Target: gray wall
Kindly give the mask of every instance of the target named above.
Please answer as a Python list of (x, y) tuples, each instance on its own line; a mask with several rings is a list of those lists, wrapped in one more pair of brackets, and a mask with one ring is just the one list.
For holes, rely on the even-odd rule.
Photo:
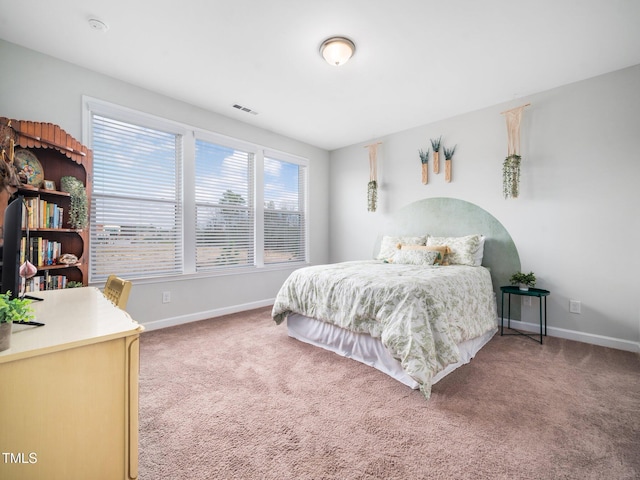
[[(86, 95), (141, 111), (212, 131), (309, 159), (309, 186), (310, 258), (312, 263), (326, 263), (328, 259), (328, 200), (329, 154), (323, 150), (151, 92), (111, 78), (0, 40), (0, 57), (4, 66), (0, 80), (0, 116), (25, 120), (49, 122), (59, 125), (77, 139), (82, 139), (82, 96)], [(269, 304), (275, 296), (279, 287), (293, 268), (252, 273), (207, 277), (135, 281), (127, 308), (133, 318), (151, 328), (200, 319), (253, 307)], [(162, 304), (162, 291), (171, 291), (172, 303)]]
[[(417, 200), (432, 197), (455, 197), (477, 204), (495, 216), (509, 231), (519, 251), (523, 271), (533, 270), (538, 278), (538, 287), (550, 290), (548, 318), (552, 334), (637, 351), (640, 338), (640, 281), (637, 273), (640, 268), (640, 217), (637, 210), (640, 205), (640, 65), (432, 124), (371, 140), (383, 142), (379, 152), (379, 211), (367, 212), (366, 191), (369, 174), (368, 154), (362, 143), (331, 152), (330, 201), (331, 262), (370, 258), (376, 237), (389, 232), (391, 215), (401, 207)], [(531, 106), (525, 109), (521, 133), (523, 162), (520, 199), (505, 200), (502, 195), (502, 163), (507, 153), (506, 122), (500, 112), (530, 102)], [(443, 172), (436, 176), (430, 171), (428, 186), (421, 184), (418, 150), (430, 147), (429, 139), (442, 135), (444, 146), (458, 145), (453, 160), (453, 181), (445, 184)], [(523, 321), (537, 323), (538, 308), (535, 299), (532, 307), (523, 307)], [(569, 312), (569, 299), (582, 301), (582, 313), (578, 315)]]
[[(534, 270), (539, 279), (538, 286), (552, 291), (549, 301), (549, 324), (554, 335), (637, 350), (640, 339), (640, 282), (635, 273), (640, 267), (640, 223), (636, 210), (640, 204), (638, 184), (640, 177), (640, 94), (640, 65), (461, 116), (376, 139), (382, 141), (379, 157), (379, 211), (371, 214), (366, 208), (366, 188), (369, 176), (367, 150), (361, 144), (329, 152), (136, 87), (0, 40), (0, 56), (5, 67), (0, 78), (0, 116), (55, 123), (81, 140), (81, 97), (86, 95), (309, 158), (310, 249), (312, 263), (370, 258), (377, 237), (388, 232), (391, 214), (410, 202), (429, 197), (455, 197), (477, 204), (495, 216), (510, 232), (519, 250), (523, 270)], [(128, 309), (134, 318), (150, 327), (168, 325), (268, 304), (291, 269), (248, 274), (135, 282)], [(501, 168), (506, 152), (506, 126), (501, 111), (529, 102), (522, 125), (523, 176), (519, 200), (503, 200)], [(429, 147), (429, 139), (443, 134), (444, 145), (458, 145), (454, 158), (452, 183), (445, 183), (443, 174), (431, 174), (428, 186), (421, 185), (418, 149)], [(537, 307), (523, 307), (523, 321), (536, 323)], [(569, 314), (569, 299), (582, 301), (582, 315)], [(171, 290), (172, 303), (161, 304), (162, 291)]]

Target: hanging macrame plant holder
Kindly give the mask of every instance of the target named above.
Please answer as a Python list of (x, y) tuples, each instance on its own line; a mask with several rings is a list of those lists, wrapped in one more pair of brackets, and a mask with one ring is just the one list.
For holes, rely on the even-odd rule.
[(377, 149), (380, 142), (364, 147), (369, 149), (370, 176), (367, 192), (368, 211), (373, 212), (377, 211), (377, 187), (378, 189), (377, 180)]
[(531, 104), (527, 104), (501, 113), (506, 117), (508, 140), (508, 154), (503, 163), (503, 194), (505, 199), (512, 198), (518, 198), (521, 172), (520, 139), (520, 127), (523, 109)]

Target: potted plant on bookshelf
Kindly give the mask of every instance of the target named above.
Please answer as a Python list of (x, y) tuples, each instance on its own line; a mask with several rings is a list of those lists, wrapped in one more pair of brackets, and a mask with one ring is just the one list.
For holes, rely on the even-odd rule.
[(6, 350), (10, 347), (12, 324), (15, 321), (30, 321), (33, 317), (33, 311), (30, 300), (17, 297), (12, 299), (10, 291), (0, 295), (0, 351)]
[(72, 228), (78, 229), (82, 229), (87, 226), (88, 216), (88, 204), (85, 187), (80, 180), (72, 176), (65, 176), (61, 178), (61, 185), (62, 191), (69, 193), (71, 201), (69, 215), (69, 222)]
[(535, 274), (533, 272), (525, 273), (521, 272), (517, 272), (511, 276), (510, 281), (512, 285), (518, 285), (520, 290), (527, 291), (531, 288), (535, 286), (536, 280)]

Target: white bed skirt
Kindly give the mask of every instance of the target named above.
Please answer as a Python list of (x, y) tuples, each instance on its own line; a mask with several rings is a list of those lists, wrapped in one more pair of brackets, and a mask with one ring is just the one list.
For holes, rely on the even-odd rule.
[[(419, 384), (411, 377), (404, 372), (399, 361), (392, 357), (380, 340), (365, 334), (355, 333), (331, 324), (298, 314), (293, 313), (288, 315), (287, 319), (288, 335), (303, 342), (322, 348), (371, 366), (379, 370), (413, 389), (419, 388)], [(434, 384), (457, 368), (469, 362), (482, 347), (498, 332), (496, 328), (479, 337), (464, 342), (459, 345), (461, 359), (458, 363), (449, 365), (435, 376), (431, 382)]]

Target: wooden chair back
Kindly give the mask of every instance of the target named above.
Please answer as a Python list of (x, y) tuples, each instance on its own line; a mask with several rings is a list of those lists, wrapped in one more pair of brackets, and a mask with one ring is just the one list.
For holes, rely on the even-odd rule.
[(115, 275), (110, 275), (107, 280), (103, 292), (106, 298), (108, 299), (118, 307), (123, 310), (125, 310), (132, 285), (131, 281), (121, 279)]

